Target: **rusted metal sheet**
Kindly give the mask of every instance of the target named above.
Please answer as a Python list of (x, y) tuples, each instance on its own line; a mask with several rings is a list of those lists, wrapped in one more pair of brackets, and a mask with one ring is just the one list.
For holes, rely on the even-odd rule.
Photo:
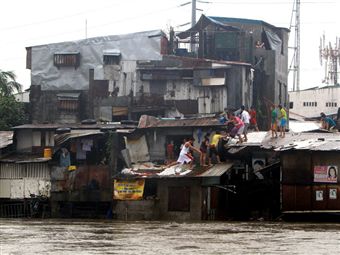
[(306, 211), (311, 210), (312, 206), (312, 191), (310, 186), (287, 185), (286, 185), (282, 185), (282, 210), (285, 211)]
[(166, 127), (198, 127), (207, 126), (205, 127), (214, 126), (224, 126), (214, 117), (215, 118), (209, 117), (202, 118), (186, 119), (158, 119), (152, 116), (144, 115), (143, 114), (139, 121), (138, 128), (154, 128), (159, 127), (157, 128)]
[(232, 162), (227, 162), (229, 163), (224, 163), (215, 165), (210, 168), (206, 171), (196, 176), (199, 177), (217, 177), (221, 176), (229, 170), (231, 169), (234, 163)]
[(111, 181), (109, 170), (109, 166), (79, 166), (76, 171), (69, 172), (67, 176), (66, 183), (60, 182), (53, 188), (65, 191), (86, 190), (99, 190), (106, 189), (110, 188)]
[(287, 184), (309, 184), (313, 182), (313, 175), (311, 163), (311, 154), (303, 151), (290, 151), (284, 153), (281, 155), (282, 173), (282, 183)]
[(131, 162), (135, 163), (140, 162), (146, 162), (150, 160), (150, 157), (148, 148), (146, 140), (145, 135), (144, 135), (137, 139), (129, 139), (125, 138), (126, 149), (127, 148), (128, 149), (131, 161)]

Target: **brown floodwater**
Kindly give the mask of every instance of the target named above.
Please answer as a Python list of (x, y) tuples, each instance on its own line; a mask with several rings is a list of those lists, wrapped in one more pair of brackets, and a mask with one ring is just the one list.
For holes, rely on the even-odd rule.
[(189, 223), (167, 222), (131, 222), (88, 220), (36, 220), (0, 219), (0, 254), (75, 254), (79, 255), (88, 254), (212, 254), (333, 254), (340, 254), (340, 223), (307, 223), (233, 222), (209, 222)]

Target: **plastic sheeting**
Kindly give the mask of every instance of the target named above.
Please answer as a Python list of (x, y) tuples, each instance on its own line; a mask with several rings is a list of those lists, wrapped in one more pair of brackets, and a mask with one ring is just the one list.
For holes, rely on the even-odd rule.
[(281, 40), (277, 34), (269, 31), (267, 30), (265, 30), (265, 33), (271, 50), (274, 50), (278, 52), (281, 52), (282, 41)]
[[(63, 42), (32, 47), (31, 82), (32, 85), (41, 85), (41, 90), (86, 90), (89, 86), (89, 69), (102, 69), (104, 52), (114, 49), (120, 52), (122, 61), (153, 60), (161, 60), (161, 37), (165, 34), (160, 30), (149, 31), (123, 35), (118, 35), (92, 38), (75, 41)], [(74, 67), (61, 67), (58, 69), (53, 62), (53, 55), (57, 52), (80, 52), (80, 66), (76, 68)]]

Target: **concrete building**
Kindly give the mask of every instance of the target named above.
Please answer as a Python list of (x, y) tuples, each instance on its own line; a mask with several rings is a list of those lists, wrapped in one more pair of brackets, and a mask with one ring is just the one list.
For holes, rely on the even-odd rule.
[(319, 118), (322, 111), (327, 115), (336, 115), (340, 106), (340, 86), (332, 85), (334, 86), (329, 86), (312, 88), (304, 90), (297, 91), (293, 91), (289, 92), (290, 107), (290, 111), (294, 113), (302, 116), (306, 118)]

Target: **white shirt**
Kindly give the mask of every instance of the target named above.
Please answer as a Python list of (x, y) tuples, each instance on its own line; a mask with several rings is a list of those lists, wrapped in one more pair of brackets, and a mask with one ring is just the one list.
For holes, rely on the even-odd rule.
[(249, 124), (250, 122), (250, 117), (249, 113), (245, 110), (243, 110), (241, 114), (241, 119), (245, 124)]

